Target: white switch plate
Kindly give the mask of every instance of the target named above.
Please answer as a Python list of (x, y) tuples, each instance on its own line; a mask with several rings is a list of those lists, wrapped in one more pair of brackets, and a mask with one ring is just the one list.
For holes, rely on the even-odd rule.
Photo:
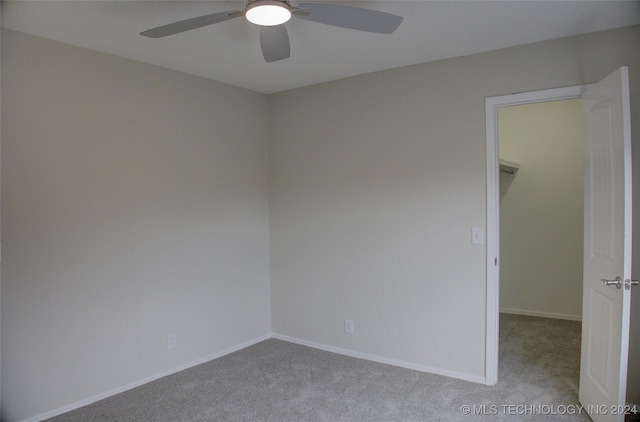
[(484, 242), (484, 235), (483, 228), (481, 227), (473, 227), (472, 230), (472, 244), (475, 245), (482, 245)]
[(177, 337), (175, 333), (170, 333), (172, 334), (168, 334), (167, 341), (167, 343), (168, 349), (172, 349), (176, 347), (177, 345)]
[(346, 334), (353, 334), (353, 320), (349, 320), (347, 318), (344, 322), (344, 330)]

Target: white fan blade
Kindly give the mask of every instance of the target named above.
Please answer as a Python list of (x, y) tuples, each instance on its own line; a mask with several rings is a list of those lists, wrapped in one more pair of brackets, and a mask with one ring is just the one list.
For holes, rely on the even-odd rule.
[(284, 25), (280, 25), (276, 26), (260, 26), (260, 41), (262, 52), (266, 62), (272, 62), (282, 60), (290, 57), (290, 44), (287, 31)]
[(156, 27), (140, 33), (143, 36), (153, 38), (159, 38), (199, 28), (221, 22), (238, 17), (243, 15), (240, 11), (228, 11), (218, 13), (200, 16)]
[(297, 14), (296, 17), (302, 19), (339, 27), (369, 32), (385, 34), (391, 34), (401, 23), (403, 18), (394, 14), (356, 7), (326, 3), (301, 3), (298, 8), (310, 10), (308, 14)]

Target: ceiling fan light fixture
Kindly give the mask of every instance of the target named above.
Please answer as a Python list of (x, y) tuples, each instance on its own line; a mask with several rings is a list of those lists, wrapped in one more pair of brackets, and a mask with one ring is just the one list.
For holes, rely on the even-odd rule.
[(274, 26), (282, 24), (288, 21), (292, 15), (291, 10), (287, 3), (275, 0), (257, 0), (248, 5), (245, 11), (245, 16), (248, 21), (257, 25), (264, 26)]

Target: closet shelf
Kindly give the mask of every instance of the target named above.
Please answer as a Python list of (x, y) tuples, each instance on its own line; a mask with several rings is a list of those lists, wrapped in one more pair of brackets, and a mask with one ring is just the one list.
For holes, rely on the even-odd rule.
[(520, 167), (520, 164), (501, 159), (499, 159), (499, 167), (500, 173), (504, 173), (512, 175), (515, 175), (518, 171)]

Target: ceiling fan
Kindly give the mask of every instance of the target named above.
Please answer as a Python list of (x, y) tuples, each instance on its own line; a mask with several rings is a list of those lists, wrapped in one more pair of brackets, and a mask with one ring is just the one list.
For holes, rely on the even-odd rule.
[(339, 27), (383, 34), (391, 34), (402, 22), (403, 18), (393, 14), (357, 7), (327, 3), (300, 3), (297, 7), (292, 5), (288, 0), (247, 0), (246, 7), (241, 11), (235, 10), (205, 15), (179, 21), (164, 25), (141, 32), (140, 35), (152, 38), (159, 38), (218, 23), (243, 16), (250, 22), (260, 26), (260, 42), (263, 55), (266, 62), (273, 62), (285, 59), (290, 56), (290, 45), (288, 33), (283, 24), (293, 17)]

